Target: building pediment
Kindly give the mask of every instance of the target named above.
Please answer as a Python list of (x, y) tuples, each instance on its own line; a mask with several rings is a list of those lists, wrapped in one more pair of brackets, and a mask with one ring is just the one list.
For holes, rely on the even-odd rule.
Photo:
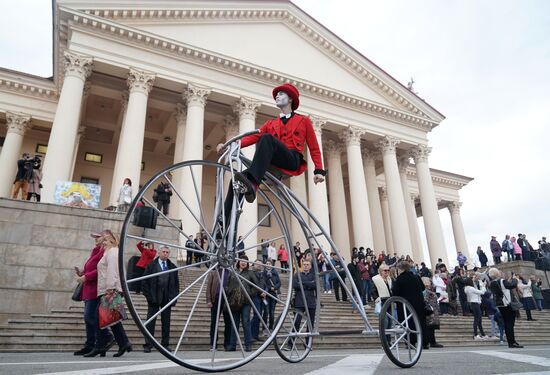
[(386, 73), (290, 2), (282, 1), (153, 1), (105, 1), (59, 0), (58, 5), (70, 8), (123, 25), (170, 40), (176, 41), (229, 58), (318, 84), (322, 87), (335, 89), (352, 97), (364, 99), (386, 109), (394, 109), (430, 121), (432, 127), (441, 121), (444, 117)]

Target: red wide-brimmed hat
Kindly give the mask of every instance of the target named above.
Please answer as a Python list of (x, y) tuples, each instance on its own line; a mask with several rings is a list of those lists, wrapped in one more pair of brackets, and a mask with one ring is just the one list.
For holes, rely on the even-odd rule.
[(299, 106), (299, 92), (297, 88), (292, 85), (288, 83), (285, 83), (285, 84), (278, 86), (274, 88), (272, 93), (274, 100), (278, 92), (283, 91), (292, 99), (292, 110), (295, 111)]

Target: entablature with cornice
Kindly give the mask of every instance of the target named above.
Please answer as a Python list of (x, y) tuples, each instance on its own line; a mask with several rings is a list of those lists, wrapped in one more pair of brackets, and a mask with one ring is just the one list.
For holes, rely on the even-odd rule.
[(198, 65), (258, 82), (271, 86), (285, 82), (289, 82), (297, 86), (304, 96), (310, 96), (315, 99), (351, 109), (365, 114), (396, 123), (402, 124), (425, 133), (431, 129), (436, 123), (420, 117), (357, 97), (353, 97), (341, 92), (277, 72), (260, 67), (252, 65), (175, 41), (164, 38), (101, 18), (70, 9), (61, 8), (61, 12), (67, 17), (68, 24), (72, 29), (93, 34), (142, 48)]

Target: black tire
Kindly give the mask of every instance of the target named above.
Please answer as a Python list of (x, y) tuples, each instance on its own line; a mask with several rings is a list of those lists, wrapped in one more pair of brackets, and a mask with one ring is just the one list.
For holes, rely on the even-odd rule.
[[(409, 368), (415, 365), (419, 361), (423, 346), (423, 339), (421, 331), (421, 327), (418, 315), (410, 303), (402, 297), (394, 296), (388, 299), (381, 308), (379, 319), (379, 331), (381, 343), (384, 350), (389, 359), (396, 365), (403, 368)], [(400, 346), (406, 350), (407, 356), (400, 354), (399, 350)], [(416, 334), (416, 345), (413, 344), (414, 338)], [(413, 322), (415, 328), (411, 327)]]
[[(132, 223), (137, 204), (146, 193), (150, 195), (158, 182), (163, 179), (167, 180), (167, 175), (171, 172), (181, 168), (212, 168), (223, 173), (227, 173), (228, 167), (218, 163), (207, 161), (188, 161), (173, 165), (162, 170), (150, 179), (138, 192), (128, 211), (122, 228), (119, 249), (119, 273), (127, 307), (135, 323), (142, 333), (160, 353), (173, 362), (192, 370), (207, 372), (216, 372), (232, 370), (248, 363), (258, 356), (271, 344), (282, 324), (276, 324), (270, 334), (263, 343), (256, 345), (252, 351), (244, 353), (241, 359), (225, 360), (223, 354), (210, 364), (197, 362), (191, 354), (199, 349), (190, 345), (178, 351), (181, 339), (175, 352), (166, 350), (161, 344), (160, 340), (152, 336), (146, 327), (144, 315), (137, 310), (138, 302), (143, 297), (130, 294), (130, 287), (134, 282), (128, 276), (125, 269), (127, 262), (125, 251), (128, 255), (133, 251), (136, 239), (146, 237), (155, 243), (159, 236), (154, 234), (155, 229), (144, 230), (141, 236), (135, 236), (136, 228)], [(200, 267), (200, 277), (195, 280), (197, 287), (188, 290), (194, 293), (202, 280), (203, 284), (198, 292), (193, 306), (182, 298), (176, 307), (185, 306), (182, 308), (194, 311), (198, 300), (202, 305), (204, 301), (202, 293), (206, 274), (217, 273), (213, 267), (219, 262), (214, 251), (210, 247), (203, 251), (207, 270), (203, 272)], [(278, 203), (270, 200), (262, 190), (258, 190), (258, 199), (262, 199), (273, 211), (273, 218), (281, 233), (281, 240), (290, 248), (290, 235), (277, 209)], [(288, 294), (280, 298), (280, 315), (285, 317), (290, 306), (290, 298)], [(145, 198), (146, 207), (151, 207), (159, 217), (164, 216), (158, 212), (155, 205)], [(290, 272), (286, 288), (290, 289), (292, 282), (292, 274)], [(208, 333), (205, 337), (198, 337), (208, 345)], [(220, 298), (222, 306), (228, 304), (227, 299)], [(202, 194), (201, 201), (212, 198)], [(185, 333), (185, 328), (181, 336), (186, 338)], [(176, 244), (171, 244), (171, 247), (177, 248)], [(215, 237), (214, 233), (209, 233), (211, 237)], [(179, 268), (187, 269), (188, 265)], [(221, 350), (217, 349), (213, 355)], [(240, 281), (241, 288), (244, 282)], [(277, 321), (282, 321), (280, 316)], [(178, 196), (175, 191), (173, 195)]]

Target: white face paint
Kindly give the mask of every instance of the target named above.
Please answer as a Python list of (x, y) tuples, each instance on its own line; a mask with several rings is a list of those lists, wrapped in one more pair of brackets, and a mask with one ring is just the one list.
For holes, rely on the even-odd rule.
[(283, 91), (279, 91), (276, 96), (275, 99), (276, 106), (281, 109), (285, 107), (290, 104), (290, 99), (287, 93)]

